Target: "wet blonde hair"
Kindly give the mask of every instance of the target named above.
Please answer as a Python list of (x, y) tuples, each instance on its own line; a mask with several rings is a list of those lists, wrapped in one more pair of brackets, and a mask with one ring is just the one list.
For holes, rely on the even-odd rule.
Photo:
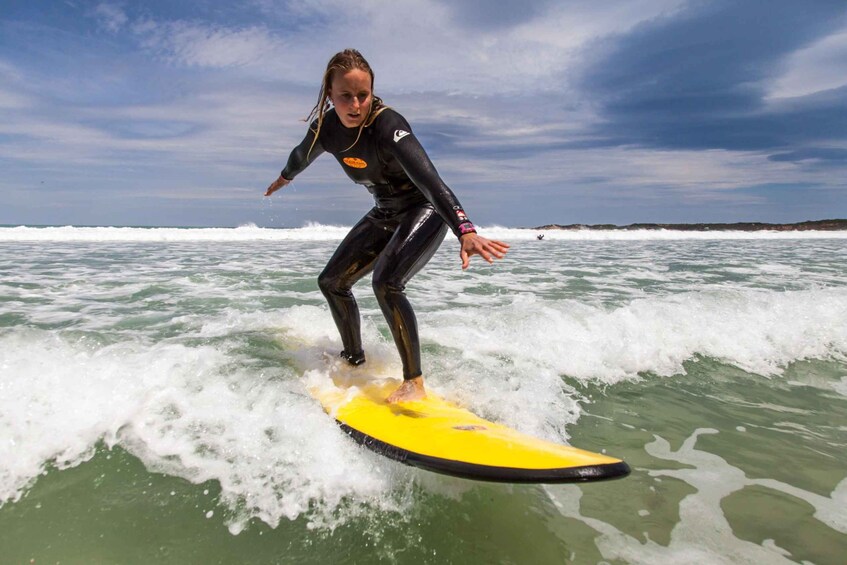
[(371, 125), (379, 113), (387, 108), (381, 99), (373, 94), (374, 73), (369, 64), (358, 50), (352, 49), (346, 49), (335, 54), (330, 60), (323, 76), (322, 83), (317, 102), (306, 119), (307, 124), (317, 119), (316, 128), (313, 129), (314, 138), (308, 153), (310, 153), (316, 142), (326, 114), (332, 108), (329, 96), (332, 81), (336, 72), (345, 73), (357, 69), (368, 73), (371, 80), (371, 92), (372, 100), (368, 115), (359, 127), (358, 134), (355, 141), (345, 151), (351, 149), (358, 141), (364, 128)]

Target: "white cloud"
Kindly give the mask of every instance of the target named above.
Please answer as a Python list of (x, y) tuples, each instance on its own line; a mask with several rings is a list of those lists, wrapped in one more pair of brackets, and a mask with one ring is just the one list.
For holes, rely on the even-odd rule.
[(12, 90), (6, 88), (0, 83), (0, 109), (21, 109), (29, 107), (32, 104), (30, 99)]
[[(283, 145), (293, 146), (305, 132), (305, 125), (296, 121), (306, 112), (296, 112), (307, 103), (301, 98), (269, 91), (239, 92), (203, 92), (202, 87), (178, 100), (154, 105), (118, 105), (107, 108), (94, 108), (59, 117), (44, 116), (37, 105), (26, 112), (0, 112), (0, 134), (14, 136), (18, 141), (0, 145), (0, 156), (34, 164), (68, 163), (106, 166), (167, 167), (181, 164), (194, 169), (224, 168), (236, 163), (239, 170), (247, 170), (264, 160), (273, 162), (282, 161)], [(161, 128), (160, 124), (171, 124), (172, 128)], [(185, 124), (179, 129), (173, 124)]]
[[(595, 40), (627, 32), (636, 25), (677, 11), (683, 0), (612, 0), (603, 3), (551, 2), (545, 12), (513, 26), (465, 27), (444, 4), (428, 0), (362, 1), (354, 5), (337, 0), (293, 1), (251, 0), (265, 7), (265, 16), (233, 27), (196, 20), (169, 20), (152, 11), (147, 19), (133, 19), (113, 4), (98, 5), (97, 25), (120, 33), (102, 44), (103, 53), (86, 50), (74, 72), (0, 62), (0, 135), (0, 155), (14, 165), (17, 176), (5, 186), (27, 186), (45, 171), (57, 171), (52, 180), (76, 179), (78, 190), (101, 190), (111, 195), (142, 194), (155, 198), (176, 195), (228, 199), (234, 186), (260, 190), (281, 168), (288, 153), (306, 131), (301, 120), (312, 106), (327, 59), (343, 47), (358, 47), (369, 59), (377, 74), (377, 93), (409, 119), (416, 132), (428, 136), (427, 148), (446, 181), (466, 200), (496, 216), (507, 200), (525, 192), (539, 195), (517, 205), (565, 209), (561, 194), (645, 201), (658, 208), (675, 203), (740, 201), (753, 198), (736, 189), (767, 183), (817, 183), (825, 187), (838, 186), (833, 174), (793, 163), (768, 161), (765, 154), (733, 151), (660, 151), (631, 147), (599, 148), (577, 147), (601, 118), (582, 94), (568, 86), (568, 77), (581, 68)], [(847, 30), (795, 53), (774, 92), (813, 92), (847, 79)], [(328, 195), (367, 195), (352, 188), (333, 159), (324, 157), (297, 181), (303, 192), (290, 191), (285, 204), (325, 201)], [(118, 53), (109, 53), (109, 46), (127, 41)], [(96, 79), (78, 80), (87, 68)], [(160, 86), (175, 76), (179, 85)], [(136, 186), (125, 186), (125, 173)]]
[[(374, 65), (382, 84), (389, 89), (405, 91), (451, 91), (486, 95), (494, 93), (524, 93), (561, 87), (561, 81), (575, 61), (577, 52), (590, 40), (629, 29), (639, 23), (656, 17), (680, 5), (682, 0), (642, 0), (635, 2), (618, 1), (607, 3), (551, 3), (548, 9), (525, 23), (509, 28), (498, 26), (491, 29), (462, 27), (443, 4), (430, 1), (379, 2), (373, 1), (352, 5), (345, 2), (322, 2), (324, 11), (329, 3), (335, 4), (335, 15), (325, 36), (357, 44)], [(495, 2), (490, 9), (499, 9)]]
[[(258, 4), (268, 16), (266, 25), (243, 28), (229, 28), (196, 21), (136, 21), (131, 27), (144, 47), (175, 64), (202, 67), (244, 66), (258, 74), (276, 76), (298, 84), (318, 83), (327, 60), (335, 52), (348, 46), (360, 49), (377, 71), (378, 88), (397, 92), (440, 91), (487, 94), (508, 92), (517, 93), (559, 88), (569, 68), (577, 62), (579, 50), (594, 39), (621, 32), (678, 8), (683, 0), (618, 0), (597, 5), (585, 3), (552, 3), (548, 10), (521, 25), (488, 29), (462, 27), (445, 4), (431, 0), (400, 0), (393, 2), (362, 0), (354, 4), (338, 0), (317, 0), (307, 3), (286, 2), (272, 5), (265, 1)], [(306, 27), (297, 24), (304, 21), (311, 22)]]
[(128, 18), (122, 8), (114, 4), (100, 3), (94, 10), (94, 14), (101, 26), (111, 33), (117, 33), (128, 22)]
[(149, 49), (171, 62), (188, 66), (219, 68), (250, 65), (261, 61), (268, 51), (269, 46), (273, 45), (273, 40), (265, 28), (256, 26), (239, 29), (230, 29), (222, 27), (190, 22), (180, 21), (160, 23), (148, 20), (136, 23), (133, 27), (134, 32), (141, 37), (141, 44), (144, 48)]
[(805, 48), (792, 53), (786, 61), (786, 72), (773, 83), (768, 94), (768, 98), (782, 98), (803, 96), (847, 85), (847, 27), (838, 32), (830, 35)]
[(553, 5), (549, 13), (515, 29), (512, 35), (520, 40), (537, 42), (558, 47), (570, 52), (577, 50), (593, 40), (615, 34), (621, 34), (645, 22), (674, 12), (687, 2), (683, 0), (611, 0), (602, 2), (570, 3), (560, 2)]
[(23, 93), (23, 86), (26, 82), (24, 74), (12, 64), (0, 58), (0, 110), (22, 109), (31, 106), (31, 99)]
[(810, 173), (791, 163), (769, 161), (766, 154), (720, 150), (696, 151), (661, 151), (624, 147), (587, 150), (563, 149), (507, 160), (508, 166), (497, 166), (496, 159), (470, 161), (465, 157), (439, 159), (439, 169), (443, 169), (446, 176), (459, 179), (463, 183), (507, 187), (544, 187), (557, 184), (572, 187), (584, 187), (594, 184), (597, 195), (622, 189), (632, 190), (631, 195), (646, 195), (643, 189), (658, 188), (672, 192), (687, 200), (725, 200), (733, 190), (763, 184), (803, 183), (816, 182), (823, 186), (839, 187), (840, 183), (825, 171)]

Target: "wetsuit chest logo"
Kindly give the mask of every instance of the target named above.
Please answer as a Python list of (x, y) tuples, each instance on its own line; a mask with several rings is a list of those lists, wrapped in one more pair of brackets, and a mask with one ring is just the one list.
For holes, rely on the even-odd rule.
[(343, 158), (343, 163), (353, 168), (359, 169), (363, 169), (367, 167), (367, 163), (363, 160), (359, 158), (349, 157)]

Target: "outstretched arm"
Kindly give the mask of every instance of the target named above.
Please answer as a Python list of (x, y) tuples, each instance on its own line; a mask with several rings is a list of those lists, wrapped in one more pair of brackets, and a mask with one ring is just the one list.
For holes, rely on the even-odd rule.
[(315, 127), (309, 129), (306, 135), (299, 145), (292, 150), (286, 165), (277, 179), (269, 185), (264, 195), (269, 196), (290, 183), (296, 175), (300, 173), (320, 155), (325, 151), (319, 141), (315, 140)]
[(442, 179), (420, 143), (412, 133), (408, 133), (395, 141), (389, 141), (389, 149), (411, 180), (434, 206), (437, 212), (457, 237), (467, 234), (476, 233), (476, 229), (465, 213), (458, 199)]
[[(488, 239), (477, 234), (474, 226), (468, 218), (457, 198), (441, 178), (422, 146), (409, 129), (398, 130), (388, 144), (390, 150), (414, 184), (421, 190), (445, 222), (460, 240), (461, 246), (460, 255), (463, 270), (467, 268), (473, 255), (479, 255), (490, 263), (495, 259), (502, 259), (509, 249), (509, 245), (500, 241)], [(408, 129), (408, 123), (398, 121), (404, 127)]]

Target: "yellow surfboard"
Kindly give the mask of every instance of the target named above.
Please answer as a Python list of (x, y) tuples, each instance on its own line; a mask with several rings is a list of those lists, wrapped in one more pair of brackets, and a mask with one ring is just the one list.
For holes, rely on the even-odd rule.
[(313, 386), (310, 392), (351, 437), (368, 448), (397, 461), (432, 471), (477, 480), (518, 483), (558, 483), (606, 480), (624, 477), (630, 473), (630, 467), (622, 460), (529, 436), (503, 425), (488, 421), (429, 392), (427, 399), (391, 405), (384, 400), (400, 383), (395, 380), (380, 380), (335, 376), (332, 386)]

